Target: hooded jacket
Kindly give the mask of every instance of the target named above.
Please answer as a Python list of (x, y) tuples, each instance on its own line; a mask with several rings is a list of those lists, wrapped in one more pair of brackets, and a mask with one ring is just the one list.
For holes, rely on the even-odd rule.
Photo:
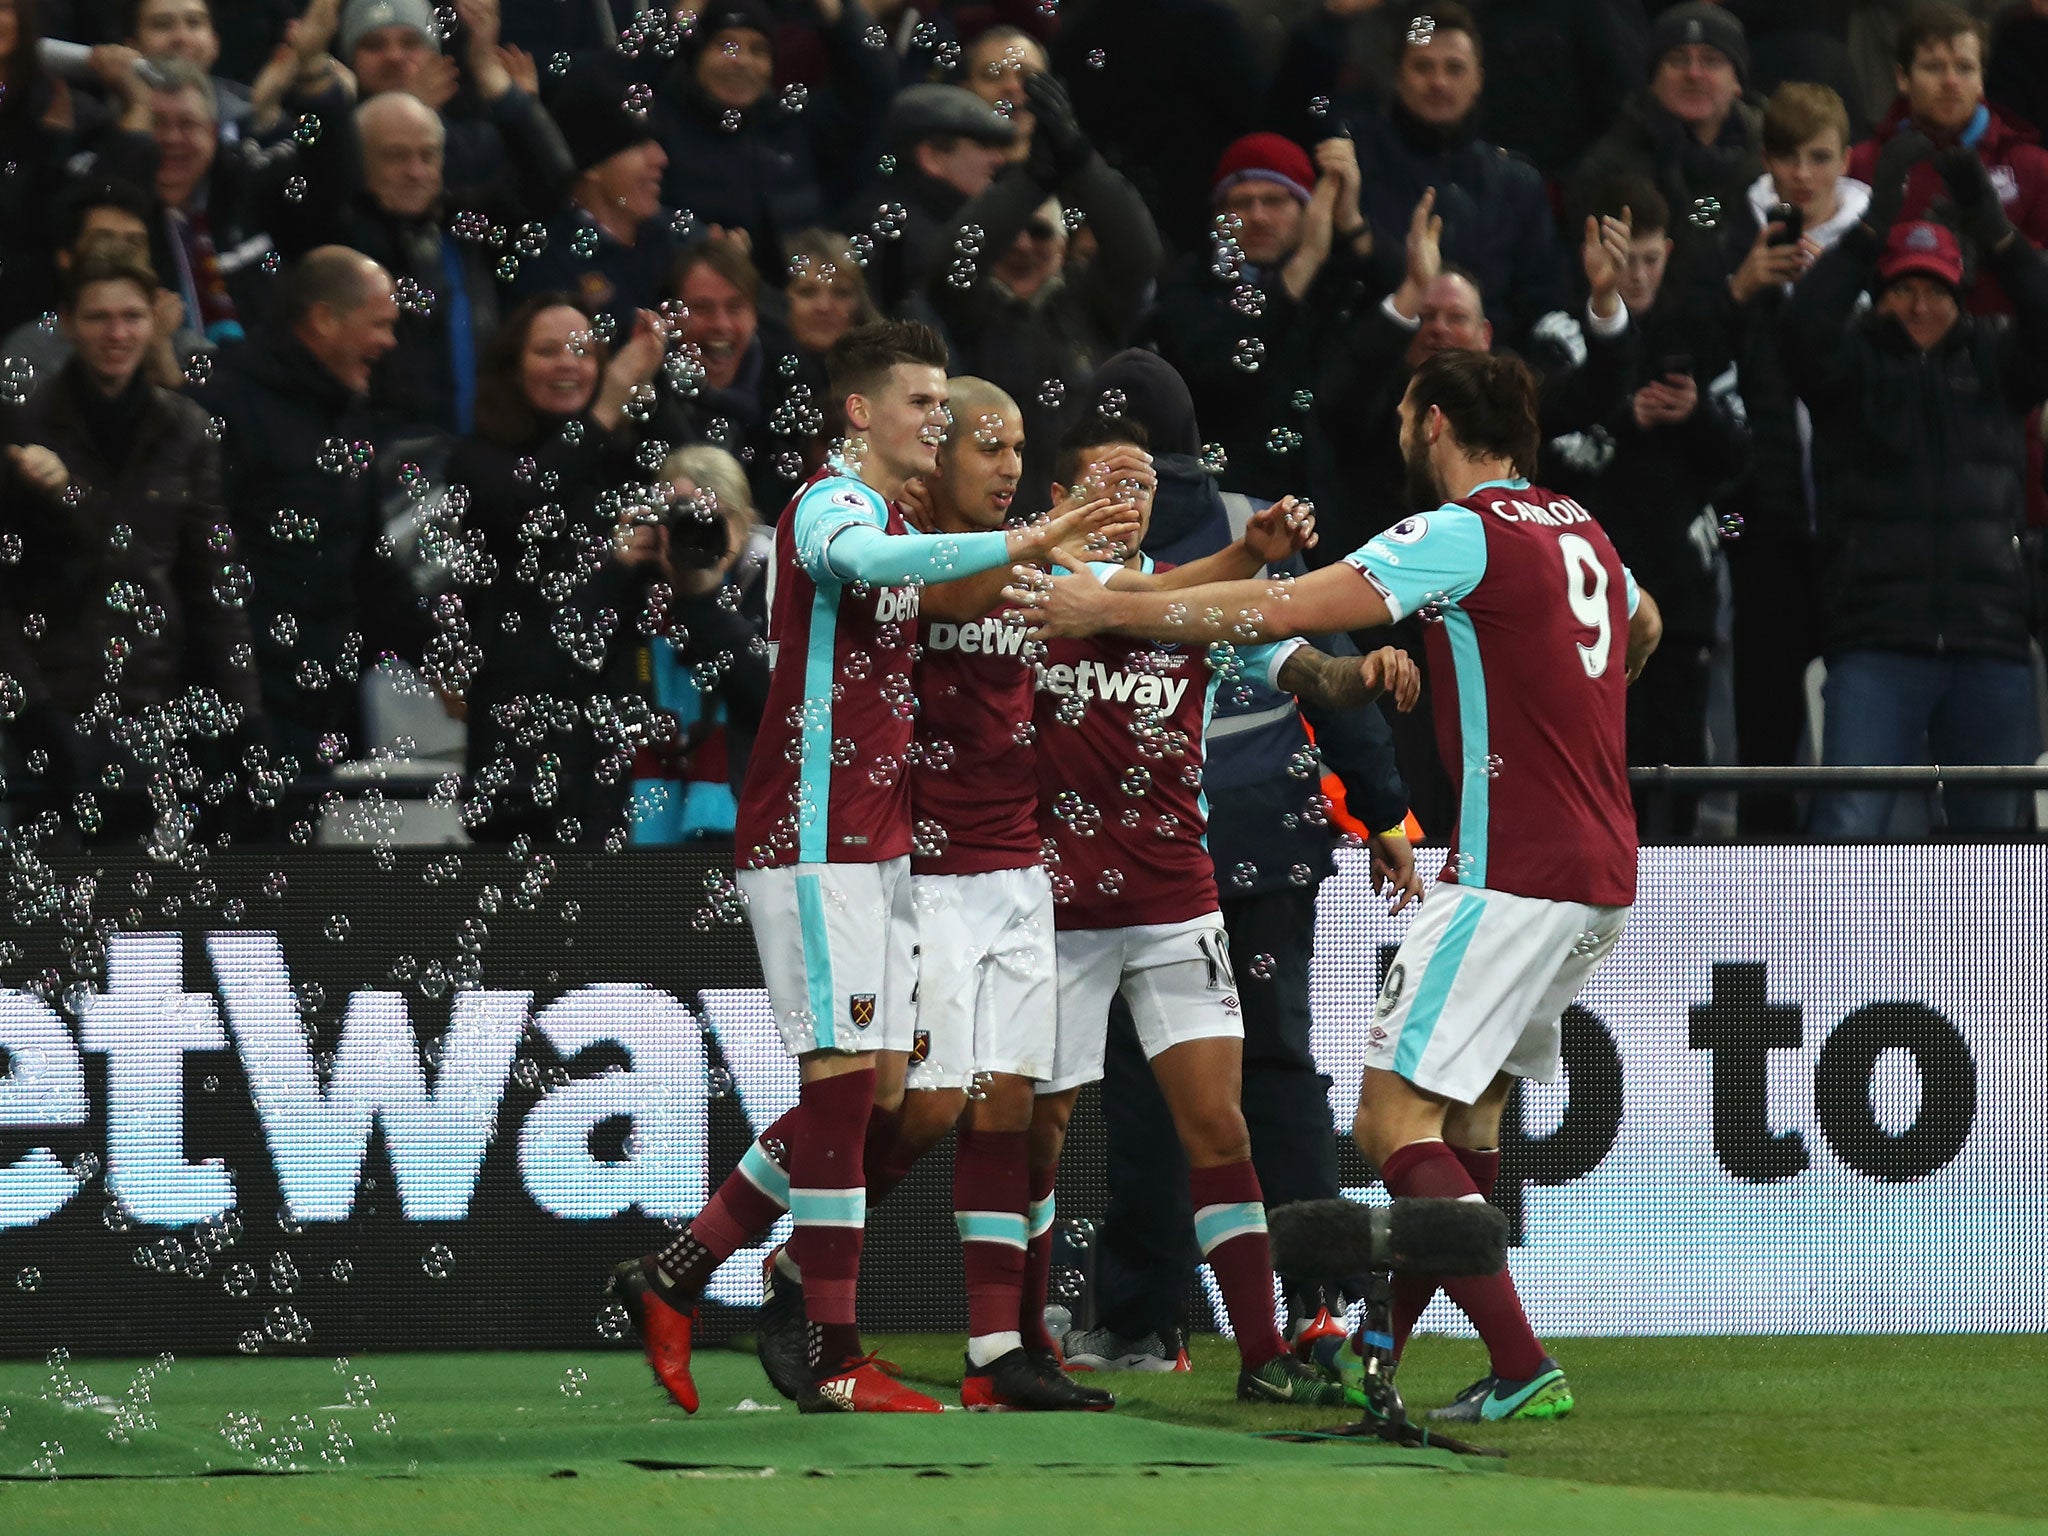
[[(1792, 284), (1758, 293), (1747, 304), (1733, 307), (1730, 336), (1738, 372), (1737, 389), (1749, 426), (1754, 454), (1741, 502), (1748, 522), (1745, 539), (1806, 541), (1810, 532), (1810, 415), (1792, 390), (1781, 356), (1779, 319)], [(1731, 276), (1740, 266), (1780, 200), (1768, 173), (1751, 185), (1743, 207), (1727, 225), (1723, 262)], [(1845, 175), (1837, 184), (1837, 211), (1829, 220), (1804, 232), (1825, 250), (1833, 247), (1861, 218), (1870, 203), (1870, 187)]]
[(1879, 243), (1859, 224), (1823, 256), (1797, 285), (1783, 312), (1783, 359), (1789, 378), (1811, 412), (1826, 652), (1861, 648), (1988, 654), (2020, 659), (2028, 654), (2028, 579), (2019, 538), (2025, 507), (2023, 418), (2048, 395), (2048, 258), (2021, 239), (1993, 258), (1993, 268), (2017, 302), (2016, 319), (1963, 315), (1937, 345), (1924, 354), (1894, 317), (1874, 311), (1856, 314), (1858, 297), (1875, 283)]
[[(1320, 770), (1302, 755), (1310, 744), (1303, 718), (1312, 724), (1323, 759), (1343, 783), (1349, 810), (1374, 832), (1394, 827), (1407, 815), (1407, 793), (1394, 762), (1391, 730), (1378, 708), (1322, 712), (1248, 678), (1221, 686), (1208, 730), (1203, 784), (1208, 803), (1208, 843), (1223, 900), (1302, 887), (1334, 873), (1334, 829), (1310, 805), (1320, 795)], [(1244, 496), (1222, 494), (1192, 451), (1199, 439), (1192, 399), (1173, 368), (1155, 355), (1134, 349), (1117, 354), (1090, 381), (1091, 396), (1109, 388), (1124, 392), (1124, 415), (1146, 427), (1159, 482), (1143, 551), (1162, 563), (1181, 564), (1218, 552), (1235, 541), (1259, 504)], [(1347, 637), (1312, 637), (1311, 643), (1332, 654), (1357, 654)], [(1304, 568), (1298, 556), (1281, 568), (1297, 576)]]

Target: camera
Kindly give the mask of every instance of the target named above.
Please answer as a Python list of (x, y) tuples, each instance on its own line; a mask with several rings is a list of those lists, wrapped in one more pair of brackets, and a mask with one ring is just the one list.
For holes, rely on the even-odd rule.
[(720, 564), (731, 551), (731, 526), (718, 505), (716, 493), (701, 489), (693, 493), (672, 492), (660, 512), (659, 524), (667, 530), (670, 564), (677, 570), (709, 570)]
[(1776, 247), (1797, 244), (1804, 236), (1804, 214), (1799, 207), (1788, 202), (1779, 202), (1771, 210), (1766, 222), (1781, 224), (1782, 228), (1767, 238), (1767, 246)]

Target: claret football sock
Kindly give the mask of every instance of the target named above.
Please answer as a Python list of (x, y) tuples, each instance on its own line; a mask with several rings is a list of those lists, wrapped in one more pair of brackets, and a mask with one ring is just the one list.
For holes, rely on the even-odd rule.
[(789, 1207), (789, 1143), (798, 1132), (802, 1110), (801, 1102), (769, 1126), (741, 1158), (740, 1163), (684, 1231), (654, 1256), (657, 1277), (687, 1301), (695, 1300), (716, 1269), (730, 1254), (757, 1241)]
[(1057, 1163), (1044, 1168), (1027, 1168), (1026, 1245), (1019, 1306), (1019, 1329), (1026, 1349), (1053, 1350), (1059, 1347), (1046, 1325), (1045, 1315), (1048, 1299), (1052, 1224), (1055, 1216), (1055, 1191)]
[[(1400, 1355), (1416, 1323), (1436, 1294), (1439, 1282), (1435, 1276), (1403, 1272), (1392, 1276), (1392, 1332), (1396, 1357)], [(1477, 1149), (1452, 1146), (1451, 1150), (1470, 1178), (1477, 1193), (1483, 1198), (1490, 1200), (1498, 1178), (1501, 1154), (1499, 1148)]]
[(1251, 1161), (1247, 1160), (1190, 1171), (1189, 1186), (1197, 1239), (1221, 1291), (1245, 1369), (1255, 1370), (1287, 1349), (1276, 1325), (1272, 1267), (1262, 1192)]
[(795, 1225), (790, 1243), (791, 1256), (802, 1272), (813, 1369), (821, 1378), (837, 1373), (860, 1354), (855, 1321), (855, 1299), (866, 1212), (863, 1146), (873, 1106), (875, 1073), (868, 1069), (807, 1082), (802, 1086), (800, 1134), (790, 1149), (790, 1211)]
[(1026, 1133), (979, 1131), (963, 1126), (958, 1132), (954, 1164), (953, 1201), (961, 1245), (969, 1314), (968, 1358), (975, 1366), (984, 1366), (1024, 1343), (1019, 1325), (1028, 1233)]
[(902, 1119), (900, 1111), (885, 1109), (878, 1105), (872, 1110), (864, 1141), (864, 1165), (868, 1206), (877, 1205), (899, 1185), (918, 1160), (918, 1151), (904, 1143), (900, 1134)]
[[(1472, 1322), (1489, 1349), (1493, 1375), (1517, 1382), (1534, 1377), (1544, 1368), (1545, 1353), (1528, 1322), (1506, 1267), (1490, 1276), (1444, 1277), (1437, 1282)], [(1380, 1171), (1388, 1192), (1398, 1198), (1481, 1199), (1481, 1193), (1462, 1156), (1439, 1139), (1409, 1143), (1388, 1156)], [(1498, 1152), (1491, 1154), (1496, 1171)], [(1489, 1153), (1471, 1154), (1484, 1160)]]

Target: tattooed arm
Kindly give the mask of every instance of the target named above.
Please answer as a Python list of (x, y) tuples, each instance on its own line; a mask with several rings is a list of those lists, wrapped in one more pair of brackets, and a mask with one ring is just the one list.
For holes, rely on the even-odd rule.
[(1398, 708), (1405, 712), (1413, 708), (1420, 694), (1420, 673), (1412, 659), (1395, 647), (1386, 647), (1362, 657), (1335, 657), (1305, 645), (1296, 647), (1281, 664), (1276, 679), (1279, 687), (1318, 707), (1335, 710), (1360, 707), (1391, 691)]

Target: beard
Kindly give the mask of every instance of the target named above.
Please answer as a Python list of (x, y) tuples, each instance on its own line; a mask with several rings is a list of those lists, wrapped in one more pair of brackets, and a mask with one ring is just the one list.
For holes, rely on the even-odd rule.
[(1404, 436), (1402, 445), (1405, 470), (1404, 497), (1408, 511), (1424, 511), (1441, 505), (1444, 500), (1443, 487), (1429, 459), (1426, 446), (1420, 441), (1419, 434)]

